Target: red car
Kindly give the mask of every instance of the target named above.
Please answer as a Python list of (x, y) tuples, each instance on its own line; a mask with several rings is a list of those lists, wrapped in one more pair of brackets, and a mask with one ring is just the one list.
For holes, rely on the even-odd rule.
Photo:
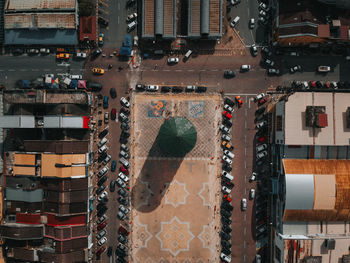
[(225, 111), (223, 112), (223, 116), (229, 119), (233, 118), (232, 117), (232, 116), (229, 112)]
[(97, 256), (101, 255), (106, 249), (106, 247), (104, 246), (100, 248), (96, 253)]
[(105, 226), (106, 228), (107, 222), (107, 220), (102, 223), (98, 225), (97, 230), (99, 231), (103, 229)]
[(232, 200), (229, 195), (226, 194), (222, 197), (229, 202), (233, 201)]
[(261, 136), (263, 137), (258, 137), (258, 142), (264, 142), (266, 140), (266, 136)]
[(243, 104), (243, 100), (242, 102), (241, 96), (236, 96), (235, 99), (238, 104), (238, 107), (241, 107)]
[(259, 107), (260, 106), (264, 104), (267, 100), (266, 98), (262, 98), (264, 99), (260, 99), (258, 102)]
[(116, 109), (114, 108), (112, 108), (111, 113), (111, 119), (114, 120), (116, 119)]
[(125, 175), (129, 175), (129, 173), (127, 169), (122, 165), (120, 168), (120, 171), (124, 173)]

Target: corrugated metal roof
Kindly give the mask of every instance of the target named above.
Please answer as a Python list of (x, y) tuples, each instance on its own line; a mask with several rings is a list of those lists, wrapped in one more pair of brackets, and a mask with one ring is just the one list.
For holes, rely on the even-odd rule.
[(35, 154), (27, 154), (15, 153), (14, 156), (14, 165), (35, 165)]
[(200, 18), (201, 16), (200, 25), (200, 33), (203, 34), (209, 34), (209, 11), (210, 7), (209, 1), (212, 2), (211, 0), (201, 0), (200, 13), (201, 11)]
[(75, 13), (33, 13), (25, 14), (21, 13), (17, 14), (5, 14), (5, 29), (45, 29), (43, 28), (51, 29), (58, 28), (75, 29), (76, 27)]
[(330, 28), (329, 24), (320, 24), (322, 25), (318, 25), (318, 31), (317, 35), (320, 37), (325, 38), (329, 38), (330, 36)]
[(5, 11), (18, 10), (24, 10), (43, 9), (75, 9), (76, 7), (76, 1), (74, 0), (7, 0), (5, 6)]
[(312, 174), (290, 174), (286, 172), (285, 176), (286, 184), (286, 202), (285, 209), (295, 209), (302, 210), (313, 209), (314, 195), (314, 182)]
[(222, 0), (210, 0), (209, 17), (209, 35), (216, 36), (221, 36), (222, 32)]
[[(44, 152), (41, 156), (42, 163), (41, 166), (41, 177), (56, 177), (60, 178), (79, 177), (86, 177), (86, 154), (64, 154), (60, 155), (52, 154), (44, 154)], [(68, 165), (65, 167), (55, 167), (56, 163)], [(75, 166), (77, 165), (83, 165), (81, 166)]]
[(155, 4), (154, 0), (142, 0), (143, 6), (142, 4), (143, 9), (142, 22), (143, 20), (142, 28), (143, 30), (142, 29), (143, 36), (145, 36), (154, 37), (155, 31), (154, 32), (155, 28)]
[[(316, 209), (321, 207), (322, 200), (317, 200), (317, 206), (309, 210), (291, 210), (285, 209), (283, 217), (283, 221), (346, 221), (350, 220), (350, 160), (323, 160), (309, 159), (305, 160), (301, 159), (283, 159), (283, 165), (286, 174), (313, 174), (314, 176), (335, 175), (335, 181), (333, 186), (331, 180), (325, 180), (324, 183), (320, 182), (314, 187), (325, 187), (325, 181), (328, 182), (330, 188), (336, 187), (335, 194), (335, 200), (333, 209)], [(332, 191), (326, 190), (328, 191), (323, 191), (323, 195), (329, 196), (326, 199), (332, 199)], [(316, 188), (315, 193), (317, 194), (318, 190)], [(330, 203), (326, 203), (327, 207)]]
[(0, 116), (0, 127), (5, 128), (34, 128), (35, 126), (35, 120), (34, 116), (22, 115), (6, 115), (4, 116)]
[(163, 23), (163, 37), (171, 37), (175, 38), (176, 36), (176, 0), (164, 0), (164, 11), (163, 18), (164, 16)]
[(163, 35), (163, 19), (164, 9), (163, 0), (155, 0), (155, 34), (158, 35)]
[(38, 189), (31, 191), (26, 191), (22, 189), (16, 189), (7, 187), (6, 190), (6, 200), (11, 201), (33, 202), (42, 202), (43, 198), (43, 189)]

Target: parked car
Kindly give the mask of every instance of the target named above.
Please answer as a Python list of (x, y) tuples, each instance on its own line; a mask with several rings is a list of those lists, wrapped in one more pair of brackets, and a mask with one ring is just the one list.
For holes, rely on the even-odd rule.
[(165, 92), (163, 93), (170, 92), (171, 91), (171, 87), (167, 86), (162, 86), (161, 88), (161, 92)]
[(108, 172), (109, 169), (106, 165), (103, 169), (98, 172), (98, 177), (101, 177)]
[(221, 216), (223, 217), (230, 218), (231, 216), (231, 212), (226, 210), (220, 210)]
[(98, 195), (104, 191), (106, 187), (105, 185), (101, 185), (96, 191), (96, 195)]
[(254, 199), (255, 197), (255, 189), (250, 189), (249, 196), (250, 199)]
[(233, 159), (235, 156), (233, 153), (228, 150), (224, 150), (225, 157), (226, 156), (230, 158)]
[(257, 95), (254, 99), (255, 102), (265, 97), (265, 94), (263, 93), (261, 93)]
[(188, 92), (194, 92), (196, 88), (197, 87), (193, 85), (190, 85), (186, 86), (186, 87), (185, 91)]
[(136, 19), (137, 17), (137, 13), (135, 13), (137, 12), (133, 13), (127, 16), (127, 17), (126, 21), (129, 22), (130, 22)]
[(244, 197), (241, 201), (241, 210), (244, 211), (247, 209), (247, 201)]
[(223, 141), (222, 143), (222, 147), (225, 149), (232, 150), (233, 148), (233, 146), (227, 141)]
[(103, 108), (106, 109), (108, 108), (109, 104), (109, 100), (108, 96), (104, 96), (103, 99)]
[(98, 44), (99, 46), (103, 46), (104, 42), (104, 34), (102, 33), (100, 33), (98, 37)]
[(263, 144), (256, 147), (256, 152), (259, 152), (264, 150), (267, 149), (267, 144)]
[(173, 86), (172, 88), (172, 92), (175, 93), (181, 93), (183, 91), (183, 87), (179, 86)]
[(109, 123), (109, 113), (107, 112), (105, 112), (104, 117), (104, 123), (107, 124)]
[(146, 88), (146, 90), (151, 92), (155, 92), (159, 90), (159, 86), (155, 85), (148, 85)]
[(236, 16), (230, 24), (230, 25), (233, 29), (237, 24), (239, 22), (240, 18), (239, 16)]
[(269, 68), (267, 71), (268, 75), (279, 75), (280, 74), (280, 70), (278, 69), (273, 68)]
[(126, 215), (120, 211), (118, 211), (117, 216), (120, 220), (125, 220), (126, 219)]
[(272, 67), (274, 66), (275, 62), (269, 59), (270, 58), (265, 58), (267, 59), (264, 59), (264, 62), (267, 66)]
[(170, 57), (172, 58), (168, 58), (167, 63), (170, 64), (177, 64), (179, 62), (179, 58), (175, 57)]
[(116, 109), (114, 108), (112, 108), (111, 113), (111, 120), (116, 120)]
[(85, 59), (87, 56), (88, 55), (84, 52), (77, 52), (75, 55), (76, 58), (79, 59)]
[(234, 112), (234, 109), (230, 106), (226, 104), (224, 106), (224, 110), (230, 112), (230, 113)]
[(226, 241), (231, 239), (231, 236), (228, 234), (222, 231), (220, 232), (220, 236), (223, 240), (227, 240)]
[(98, 18), (98, 23), (105, 27), (107, 27), (109, 23), (108, 20), (107, 20), (104, 18), (100, 16)]
[(119, 172), (118, 177), (120, 178), (127, 183), (128, 183), (129, 179), (129, 177), (122, 172)]
[(249, 181), (252, 182), (256, 180), (257, 173), (253, 172), (251, 176), (250, 177)]
[(290, 73), (294, 73), (298, 71), (302, 71), (300, 70), (302, 69), (300, 65), (296, 65), (290, 68)]
[(231, 172), (232, 171), (232, 167), (228, 164), (227, 163), (223, 163), (222, 168), (223, 170), (227, 172)]
[(119, 189), (118, 192), (118, 194), (124, 197), (127, 197), (128, 196), (128, 192), (127, 191), (123, 189)]
[(246, 72), (250, 70), (251, 68), (251, 66), (246, 64), (242, 65), (241, 64), (240, 71), (242, 72)]
[(136, 87), (136, 90), (140, 91), (144, 91), (146, 89), (145, 86), (146, 85), (140, 84), (136, 84), (135, 89)]
[(123, 96), (120, 100), (120, 103), (124, 106), (128, 108), (130, 107), (130, 104), (128, 100), (124, 97)]
[(258, 50), (255, 44), (252, 44), (250, 48), (250, 49), (252, 56), (256, 57), (258, 54)]
[(199, 93), (203, 93), (207, 91), (207, 87), (205, 86), (197, 86), (195, 92)]
[(103, 176), (98, 182), (97, 185), (100, 186), (104, 184), (107, 180), (108, 179), (107, 176)]
[(263, 121), (257, 124), (256, 127), (258, 129), (259, 129), (267, 125), (267, 121), (265, 121), (267, 120)]
[(229, 128), (222, 124), (220, 127), (220, 131), (221, 129), (222, 133), (226, 133), (226, 134), (230, 133), (231, 130)]
[(122, 205), (119, 205), (119, 210), (125, 214), (128, 214), (130, 211), (131, 210)]
[(231, 261), (231, 257), (227, 255), (226, 255), (223, 253), (221, 253), (220, 258), (225, 262), (230, 263)]
[(103, 161), (102, 162), (105, 166), (111, 159), (111, 155), (107, 154), (107, 155)]
[(97, 226), (97, 230), (99, 231), (106, 227), (107, 223), (107, 221), (104, 221), (104, 222)]
[(109, 187), (110, 191), (110, 192), (114, 192), (115, 191), (115, 187), (116, 183), (114, 180), (111, 180), (110, 183), (110, 189)]
[(231, 137), (230, 136), (226, 134), (222, 134), (221, 139), (225, 141), (229, 141), (227, 142), (231, 141)]
[(224, 103), (232, 107), (234, 107), (234, 102), (230, 99), (226, 97), (224, 100)]
[(102, 75), (106, 72), (105, 71), (104, 69), (95, 67), (95, 68), (92, 69), (93, 74), (98, 75)]
[(116, 180), (116, 184), (120, 187), (125, 188), (126, 186), (126, 184), (122, 179), (118, 178)]
[(40, 53), (44, 55), (49, 54), (50, 53), (50, 49), (48, 48), (40, 48)]
[(222, 192), (229, 194), (231, 193), (231, 189), (225, 186), (222, 186)]
[(128, 241), (127, 237), (121, 234), (119, 234), (118, 237), (118, 241), (124, 244), (128, 243)]
[(258, 153), (256, 156), (258, 160), (263, 158), (267, 156), (267, 151), (263, 151), (263, 152)]
[(117, 199), (120, 204), (127, 206), (128, 204), (128, 203), (127, 199), (124, 198), (120, 196), (119, 195), (118, 199)]
[(229, 120), (225, 118), (222, 120), (222, 122), (226, 127), (231, 128), (232, 126), (232, 122)]
[(230, 113), (227, 111), (223, 111), (223, 116), (229, 119), (233, 118), (232, 117), (231, 113)]
[(97, 239), (101, 239), (103, 237), (107, 234), (107, 232), (104, 228), (104, 230), (100, 231), (96, 236)]

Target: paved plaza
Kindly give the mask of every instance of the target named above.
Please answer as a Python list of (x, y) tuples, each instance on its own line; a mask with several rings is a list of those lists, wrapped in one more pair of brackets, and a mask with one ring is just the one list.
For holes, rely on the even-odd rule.
[[(183, 94), (179, 95), (169, 94), (136, 94), (132, 96), (133, 113), (132, 148), (131, 170), (133, 175), (131, 185), (132, 204), (131, 219), (132, 223), (131, 246), (131, 262), (194, 262), (219, 262), (220, 240), (218, 233), (220, 229), (220, 216), (218, 212), (220, 201), (220, 171), (218, 126), (221, 120), (220, 111), (221, 96), (217, 94), (210, 95), (192, 94)], [(195, 127), (197, 131), (197, 142), (194, 148), (183, 158), (174, 158), (162, 152), (157, 143), (157, 138), (160, 126), (170, 117), (183, 117), (188, 119)]]

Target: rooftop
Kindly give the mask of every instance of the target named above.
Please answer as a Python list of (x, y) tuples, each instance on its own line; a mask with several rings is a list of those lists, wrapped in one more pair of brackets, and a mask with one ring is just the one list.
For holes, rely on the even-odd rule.
[(82, 41), (85, 39), (94, 40), (96, 39), (96, 16), (90, 16), (86, 17), (82, 16), (78, 19), (80, 19), (80, 24), (79, 22), (80, 27), (79, 32), (79, 40)]
[(5, 7), (5, 12), (12, 11), (27, 10), (48, 9), (62, 10), (63, 9), (75, 9), (76, 7), (76, 1), (74, 0), (22, 0), (6, 0)]

